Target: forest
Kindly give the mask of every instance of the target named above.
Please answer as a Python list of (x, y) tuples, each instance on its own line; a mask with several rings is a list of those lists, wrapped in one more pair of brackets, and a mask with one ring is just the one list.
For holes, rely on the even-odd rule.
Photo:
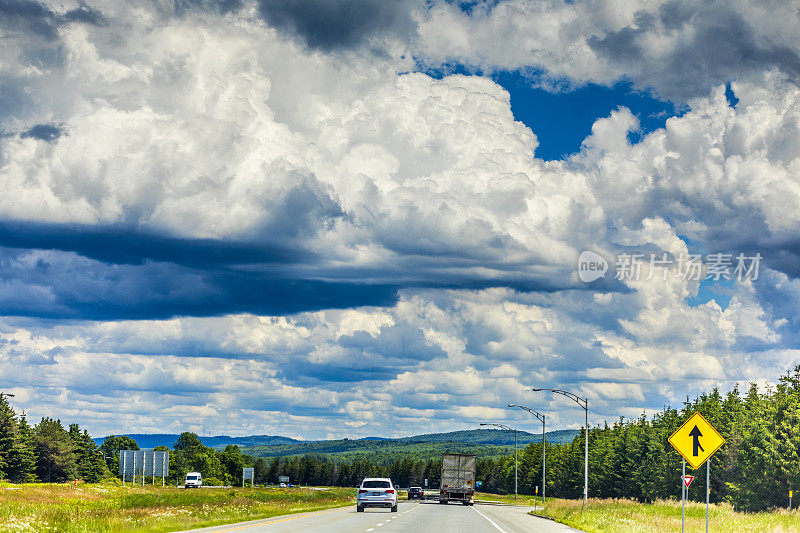
[[(711, 458), (711, 502), (729, 502), (738, 510), (752, 511), (785, 506), (789, 489), (800, 490), (800, 365), (779, 378), (775, 385), (760, 388), (752, 383), (745, 393), (736, 388), (723, 393), (716, 389), (684, 402), (680, 408), (666, 407), (656, 414), (590, 428), (589, 435), (589, 497), (629, 498), (645, 502), (680, 496), (681, 459), (666, 440), (695, 410), (703, 414), (728, 442)], [(350, 458), (319, 454), (268, 458), (248, 456), (235, 444), (218, 451), (203, 445), (197, 434), (182, 433), (171, 450), (169, 483), (179, 482), (187, 471), (201, 471), (208, 484), (240, 484), (242, 467), (254, 466), (257, 484), (277, 483), (279, 475), (287, 475), (294, 484), (355, 487), (364, 476), (389, 476), (400, 486), (423, 485), (425, 478), (432, 489), (438, 487), (440, 462), (435, 458), (369, 456)], [(60, 420), (45, 418), (32, 427), (24, 416), (18, 416), (4, 398), (0, 397), (0, 478), (15, 482), (62, 482), (79, 478), (91, 483), (117, 475), (119, 449), (138, 449), (136, 442), (126, 436), (110, 436), (99, 446), (75, 423), (64, 428)], [(547, 443), (547, 496), (563, 498), (579, 498), (583, 490), (583, 431), (568, 443)], [(479, 457), (476, 476), (485, 492), (510, 493), (514, 490), (514, 454), (497, 458)], [(542, 443), (536, 442), (521, 448), (518, 457), (518, 492), (533, 495), (542, 478)], [(689, 498), (702, 501), (705, 493), (705, 465), (695, 472), (698, 478), (689, 490)]]

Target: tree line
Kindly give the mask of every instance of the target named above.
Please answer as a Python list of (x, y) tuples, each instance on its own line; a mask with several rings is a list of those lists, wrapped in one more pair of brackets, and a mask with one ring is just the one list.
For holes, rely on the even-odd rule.
[[(710, 502), (730, 502), (737, 510), (754, 511), (787, 506), (789, 490), (800, 491), (800, 365), (779, 378), (777, 385), (760, 389), (752, 383), (744, 395), (737, 387), (723, 395), (717, 388), (685, 402), (680, 409), (667, 407), (651, 417), (645, 416), (592, 428), (589, 432), (589, 496), (603, 498), (628, 498), (648, 503), (657, 499), (680, 498), (682, 457), (668, 444), (668, 438), (695, 412), (700, 412), (727, 441), (710, 460)], [(584, 436), (583, 432), (564, 445), (547, 445), (547, 496), (579, 499), (583, 493)], [(514, 461), (512, 456), (495, 460), (479, 460), (477, 476), (488, 492), (514, 492)], [(542, 483), (542, 443), (528, 445), (520, 454), (518, 462), (519, 491), (532, 495)], [(687, 473), (698, 476), (687, 492), (691, 500), (704, 501), (706, 488), (706, 464), (694, 472), (687, 464)]]
[(91, 482), (96, 482), (108, 477), (110, 473), (99, 449), (86, 430), (81, 431), (79, 424), (70, 424), (66, 429), (59, 420), (44, 418), (34, 426), (30, 426), (25, 416), (18, 417), (5, 398), (0, 394), (0, 479), (6, 479), (16, 483), (37, 482), (62, 482), (78, 478)]
[[(681, 408), (666, 407), (658, 413), (589, 429), (589, 497), (632, 498), (643, 502), (680, 497), (681, 458), (666, 439), (694, 412), (700, 412), (728, 441), (711, 459), (711, 502), (730, 502), (736, 509), (754, 511), (786, 505), (788, 490), (800, 490), (800, 365), (780, 378), (776, 385), (760, 389), (753, 383), (744, 395), (737, 387), (723, 395), (717, 388), (683, 403)], [(247, 456), (236, 445), (217, 450), (204, 446), (196, 434), (185, 432), (179, 437), (170, 454), (170, 482), (179, 482), (188, 471), (200, 471), (208, 484), (241, 484), (242, 467), (254, 467), (255, 484), (277, 483), (281, 475), (298, 484), (356, 487), (365, 476), (390, 477), (400, 486), (425, 485), (436, 489), (440, 478), (440, 459), (400, 457), (388, 462), (385, 457), (366, 457), (349, 460), (318, 454), (272, 458)], [(0, 396), (0, 477), (15, 482), (61, 482), (79, 478), (91, 483), (118, 474), (119, 449), (138, 449), (136, 442), (126, 436), (110, 436), (99, 446), (76, 423), (64, 428), (60, 421), (46, 418), (31, 427), (24, 416), (18, 417), (5, 399)], [(565, 444), (547, 444), (547, 496), (563, 498), (580, 498), (583, 490), (584, 432)], [(485, 492), (510, 493), (514, 491), (514, 456), (478, 459), (476, 477)], [(542, 443), (534, 443), (520, 449), (518, 456), (518, 485), (520, 494), (541, 494), (542, 472)], [(688, 497), (701, 502), (705, 497), (705, 466), (700, 467)]]

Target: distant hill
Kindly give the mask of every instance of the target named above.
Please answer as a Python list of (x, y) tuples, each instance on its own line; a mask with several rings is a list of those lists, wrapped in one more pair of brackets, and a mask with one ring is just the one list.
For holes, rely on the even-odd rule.
[[(367, 439), (353, 440), (347, 439), (320, 441), (303, 441), (286, 444), (262, 445), (243, 447), (243, 453), (259, 457), (281, 457), (314, 454), (324, 455), (339, 460), (369, 459), (381, 463), (389, 463), (395, 459), (408, 457), (420, 460), (439, 458), (444, 452), (465, 453), (472, 453), (484, 458), (504, 456), (513, 453), (514, 445), (514, 436), (512, 432), (492, 429), (478, 429), (443, 433), (430, 434), (394, 439), (371, 440)], [(575, 430), (561, 430), (547, 433), (548, 443), (562, 443), (570, 441), (579, 433)], [(519, 449), (531, 443), (540, 442), (542, 436), (518, 430), (517, 442)]]
[[(219, 449), (229, 445), (239, 445), (244, 453), (259, 457), (281, 457), (311, 454), (319, 454), (342, 460), (367, 459), (387, 463), (399, 457), (412, 457), (416, 459), (438, 458), (443, 452), (473, 453), (481, 457), (498, 457), (513, 453), (514, 436), (512, 432), (496, 429), (476, 429), (441, 433), (435, 433), (392, 439), (382, 437), (313, 441), (303, 441), (281, 436), (258, 435), (239, 437), (222, 436), (200, 437), (204, 445)], [(142, 448), (153, 448), (160, 445), (172, 448), (179, 434), (127, 434)], [(548, 443), (567, 443), (579, 433), (575, 430), (560, 430), (547, 433)], [(518, 430), (517, 439), (519, 448), (541, 441), (541, 435)], [(105, 438), (96, 438), (95, 442), (101, 445)]]
[[(291, 438), (280, 436), (258, 435), (238, 437), (222, 436), (211, 436), (199, 437), (204, 445), (213, 448), (223, 448), (228, 445), (237, 445), (241, 447), (247, 446), (270, 445), (288, 444), (302, 442)], [(125, 434), (129, 437), (136, 441), (140, 448), (149, 449), (159, 446), (166, 446), (171, 449), (180, 436), (179, 434)], [(106, 437), (92, 439), (99, 445), (104, 441)]]
[[(441, 433), (425, 434), (395, 439), (399, 442), (448, 442), (474, 444), (514, 445), (514, 436), (513, 432), (497, 429), (475, 429)], [(559, 430), (547, 432), (547, 441), (553, 443), (562, 443), (570, 441), (579, 432), (575, 430)], [(527, 444), (541, 441), (541, 434), (534, 434), (523, 431), (517, 431), (517, 438), (518, 444)]]

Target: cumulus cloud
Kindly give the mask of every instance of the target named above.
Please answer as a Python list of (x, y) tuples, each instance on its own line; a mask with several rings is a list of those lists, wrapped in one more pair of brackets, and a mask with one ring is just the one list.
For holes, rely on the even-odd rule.
[(439, 2), (421, 17), (419, 46), (420, 56), (435, 65), (443, 61), (454, 61), (482, 69), (532, 69), (537, 72), (536, 81), (546, 86), (561, 87), (590, 82), (609, 84), (623, 77), (633, 80), (641, 90), (651, 89), (662, 97), (684, 101), (705, 94), (711, 87), (730, 80), (757, 77), (766, 69), (778, 69), (796, 82), (800, 71), (800, 50), (797, 45), (799, 32), (794, 7), (784, 2), (682, 2), (670, 0), (655, 2), (528, 2), (524, 0), (480, 3), (467, 12), (454, 3)]
[[(253, 278), (257, 285), (297, 279), (299, 300), (310, 282), (373, 286), (411, 286), (557, 288), (575, 283), (563, 266), (576, 256), (575, 233), (593, 241), (604, 221), (582, 176), (547, 172), (533, 156), (537, 138), (511, 115), (508, 93), (487, 79), (463, 75), (437, 80), (421, 74), (398, 75), (377, 58), (358, 65), (313, 53), (280, 37), (256, 21), (244, 20), (235, 35), (215, 25), (207, 14), (192, 22), (178, 18), (156, 24), (135, 18), (146, 38), (107, 46), (108, 27), (71, 26), (60, 30), (61, 46), (69, 58), (70, 68), (59, 72), (63, 89), (55, 101), (38, 109), (59, 125), (59, 136), (17, 134), (4, 137), (0, 173), (8, 187), (0, 212), (11, 229), (4, 234), (9, 246), (53, 248), (114, 264), (137, 265), (122, 269), (142, 278), (151, 261), (199, 265), (203, 251), (186, 249), (195, 245), (213, 253), (210, 262), (226, 270), (196, 273), (213, 287), (215, 279), (233, 277), (242, 286)], [(53, 73), (25, 77), (24, 93), (46, 91), (53, 85)], [(8, 120), (30, 133), (24, 112)], [(323, 305), (310, 302), (281, 310), (286, 312)], [(210, 313), (231, 311), (210, 301)], [(265, 312), (247, 304), (241, 311)], [(144, 308), (131, 299), (124, 306)], [(360, 303), (385, 303), (384, 297)], [(329, 91), (331, 80), (337, 80), (337, 90)]]
[[(470, 427), (486, 417), (504, 417), (502, 406), (512, 401), (548, 411), (557, 426), (573, 426), (581, 418), (554, 398), (525, 391), (531, 387), (555, 383), (589, 396), (596, 421), (658, 408), (687, 393), (698, 392), (711, 385), (728, 385), (764, 375), (765, 370), (778, 373), (791, 352), (781, 349), (763, 310), (752, 297), (752, 288), (743, 287), (724, 312), (714, 303), (693, 308), (679, 299), (667, 306), (642, 295), (646, 290), (614, 295), (614, 301), (594, 302), (588, 293), (517, 293), (509, 290), (408, 292), (392, 307), (321, 311), (286, 317), (243, 315), (165, 320), (41, 323), (31, 319), (6, 319), (0, 326), (0, 369), (11, 392), (19, 391), (31, 416), (72, 409), (77, 405), (92, 405), (91, 429), (99, 433), (117, 431), (119, 404), (138, 430), (179, 430), (196, 423), (225, 433), (244, 434), (260, 422), (267, 432), (286, 433), (286, 424), (276, 414), (289, 412), (303, 429), (291, 435), (303, 437), (397, 435)], [(654, 310), (684, 314), (694, 327), (674, 323), (675, 316), (657, 322), (650, 317)], [(603, 316), (611, 309), (625, 310), (630, 318), (622, 327)], [(767, 356), (755, 358), (739, 341), (757, 339)], [(44, 368), (35, 384), (27, 378), (32, 367)], [(660, 286), (650, 281), (652, 293)]]
[[(108, 2), (99, 8), (22, 3), (2, 5), (31, 28), (26, 37), (3, 25), (0, 65), (0, 119), (6, 129), (0, 138), (0, 314), (0, 376), (32, 413), (81, 419), (96, 432), (117, 432), (121, 404), (128, 430), (185, 429), (202, 421), (224, 433), (286, 432), (286, 412), (297, 436), (401, 434), (467, 427), (512, 401), (552, 411), (555, 424), (576, 425), (580, 419), (553, 398), (523, 392), (534, 385), (558, 385), (589, 396), (596, 421), (656, 408), (711, 386), (775, 376), (797, 358), (798, 192), (800, 121), (792, 25), (753, 6), (726, 7), (714, 18), (702, 4), (534, 4), (510, 1), (463, 10), (454, 5), (344, 2), (368, 25), (328, 16), (317, 2), (179, 2), (165, 7)], [(578, 153), (562, 162), (536, 159), (537, 137), (512, 114), (508, 92), (483, 76), (452, 75), (438, 79), (410, 69), (409, 50), (423, 62), (459, 61), (482, 68), (541, 68), (553, 83), (613, 82), (623, 75), (687, 103), (686, 113), (632, 144), (637, 118), (624, 107), (598, 119)], [(708, 286), (674, 276), (615, 281), (613, 260), (606, 280), (584, 285), (575, 274), (577, 255), (588, 248), (610, 258), (619, 253), (763, 253), (760, 279), (725, 286), (730, 302), (701, 297)], [(731, 108), (720, 83), (731, 77), (738, 104)], [(673, 67), (694, 49), (701, 50), (678, 78)], [(718, 35), (736, 27), (741, 39)], [(46, 368), (33, 382), (30, 368)]]

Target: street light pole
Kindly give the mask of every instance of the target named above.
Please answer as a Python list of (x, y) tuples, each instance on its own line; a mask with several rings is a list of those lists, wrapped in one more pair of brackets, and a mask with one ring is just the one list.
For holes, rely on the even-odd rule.
[(547, 391), (562, 395), (571, 399), (577, 403), (581, 407), (585, 410), (585, 457), (584, 480), (584, 492), (582, 506), (582, 511), (588, 497), (588, 435), (589, 431), (588, 424), (588, 398), (583, 398), (578, 396), (571, 392), (558, 389), (538, 388), (533, 388), (532, 391)]
[(493, 426), (498, 427), (505, 430), (513, 431), (514, 435), (515, 449), (515, 501), (516, 503), (518, 492), (518, 477), (517, 454), (517, 430), (508, 426), (503, 424), (493, 423), (480, 423), (481, 426)]
[(542, 502), (545, 503), (546, 491), (546, 415), (545, 415), (525, 406), (514, 404), (508, 404), (508, 407), (516, 407), (527, 411), (535, 416), (538, 420), (542, 422)]

